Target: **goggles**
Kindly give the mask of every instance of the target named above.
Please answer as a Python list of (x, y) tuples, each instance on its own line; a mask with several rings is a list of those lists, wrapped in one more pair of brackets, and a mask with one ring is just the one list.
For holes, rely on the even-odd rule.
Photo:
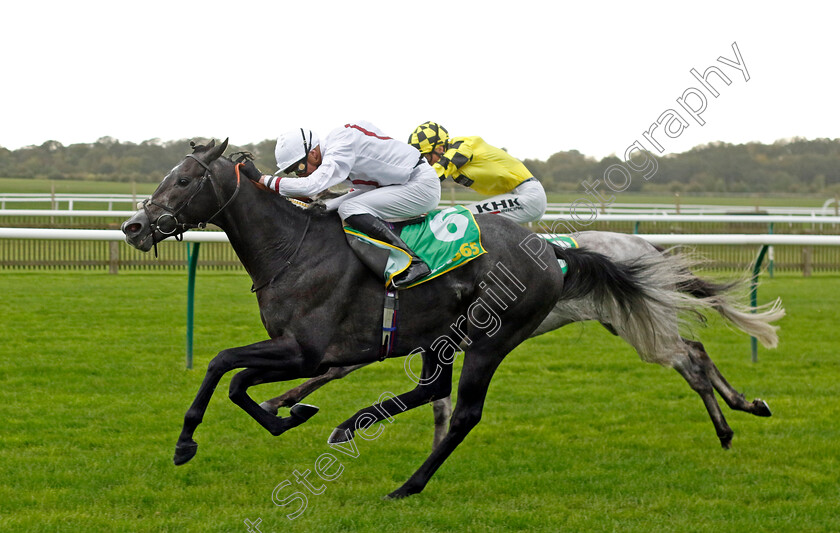
[(302, 159), (286, 168), (283, 173), (289, 175), (293, 174), (299, 176), (300, 176), (306, 172), (307, 168), (307, 162), (308, 154), (312, 147), (312, 132), (310, 131), (309, 139), (308, 143), (303, 128), (301, 128), (301, 132), (304, 150), (304, 155)]

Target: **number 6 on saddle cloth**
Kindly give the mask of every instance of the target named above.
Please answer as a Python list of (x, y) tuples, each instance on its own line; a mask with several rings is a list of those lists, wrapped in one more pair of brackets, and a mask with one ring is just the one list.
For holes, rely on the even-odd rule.
[[(471, 212), (462, 206), (455, 206), (446, 209), (433, 211), (425, 217), (398, 223), (393, 223), (401, 238), (430, 268), (430, 273), (408, 287), (413, 287), (430, 280), (465, 264), (486, 252), (481, 244), (480, 231)], [(401, 249), (371, 237), (349, 226), (344, 226), (348, 242), (360, 258), (369, 258), (369, 267), (383, 278), (387, 287), (393, 278), (408, 268), (412, 257)]]

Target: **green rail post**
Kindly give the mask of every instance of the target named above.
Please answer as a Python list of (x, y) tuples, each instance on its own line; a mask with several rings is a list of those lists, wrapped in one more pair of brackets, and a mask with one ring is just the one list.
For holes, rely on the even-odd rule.
[(188, 274), (187, 311), (186, 346), (186, 369), (192, 369), (193, 365), (193, 335), (194, 313), (194, 297), (195, 279), (200, 243), (196, 242), (191, 246), (187, 242)]
[[(761, 248), (753, 268), (753, 273), (750, 284), (750, 302), (754, 312), (757, 305), (757, 286), (758, 278), (761, 266), (770, 245), (763, 245)], [(755, 337), (751, 337), (751, 345), (752, 361), (753, 363), (757, 362), (757, 348), (758, 350), (757, 340)]]
[[(771, 279), (774, 277), (774, 253), (771, 252), (768, 258), (768, 273)], [(774, 234), (774, 224), (771, 222), (769, 225), (769, 233), (770, 235)]]

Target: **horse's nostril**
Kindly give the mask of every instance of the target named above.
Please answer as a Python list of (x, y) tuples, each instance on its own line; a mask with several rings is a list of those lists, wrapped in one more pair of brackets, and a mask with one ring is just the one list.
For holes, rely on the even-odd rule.
[(134, 223), (124, 226), (123, 230), (126, 234), (139, 232), (142, 228), (142, 225), (139, 223)]

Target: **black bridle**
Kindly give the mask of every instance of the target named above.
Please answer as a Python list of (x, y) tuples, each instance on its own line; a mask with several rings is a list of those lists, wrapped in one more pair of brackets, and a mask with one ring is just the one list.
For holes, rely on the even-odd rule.
[[(228, 207), (238, 194), (240, 189), (240, 180), (239, 167), (243, 163), (237, 163), (235, 168), (237, 180), (235, 191), (228, 200), (224, 202), (217, 187), (213, 186), (212, 171), (208, 165), (193, 154), (188, 154), (186, 158), (191, 158), (200, 164), (205, 170), (197, 185), (185, 202), (176, 209), (155, 201), (154, 197), (157, 192), (142, 202), (142, 207), (149, 221), (155, 254), (157, 258), (157, 241), (154, 236), (156, 232), (167, 237), (174, 236), (177, 241), (182, 241), (184, 232), (196, 228), (203, 229)], [(218, 210), (205, 221), (196, 223), (179, 222), (178, 216), (192, 201), (203, 188), (206, 182), (209, 182), (216, 198)], [(150, 204), (165, 211), (152, 221), (148, 207)], [(161, 227), (161, 220), (165, 221), (165, 226)]]

